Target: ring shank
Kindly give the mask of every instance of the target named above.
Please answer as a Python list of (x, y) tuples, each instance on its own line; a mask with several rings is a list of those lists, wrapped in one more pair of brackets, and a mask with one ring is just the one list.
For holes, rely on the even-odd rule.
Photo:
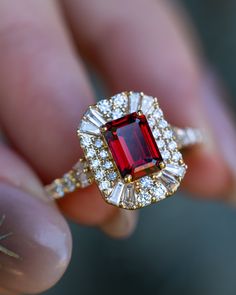
[(84, 158), (80, 158), (78, 161), (70, 171), (63, 175), (63, 176), (64, 177), (55, 179), (51, 184), (45, 186), (46, 191), (50, 198), (57, 199), (64, 197), (66, 193), (70, 193), (74, 191), (78, 188), (84, 188), (88, 186), (93, 183), (93, 178), (88, 166), (88, 164)]
[[(94, 179), (92, 174), (89, 168), (88, 164), (84, 158), (81, 158), (70, 171), (64, 174), (62, 178), (55, 179), (51, 184), (44, 187), (48, 195), (53, 199), (58, 199), (64, 197), (68, 193), (74, 192), (77, 188), (84, 188), (88, 186), (93, 183)], [(187, 148), (197, 144), (201, 144), (203, 141), (203, 136), (200, 130), (192, 128), (184, 128), (172, 127), (177, 144), (179, 149)]]
[(177, 141), (178, 147), (180, 149), (191, 147), (191, 146), (201, 144), (203, 141), (203, 137), (202, 133), (199, 129), (191, 128), (184, 128), (172, 127), (172, 129), (174, 133), (176, 141)]

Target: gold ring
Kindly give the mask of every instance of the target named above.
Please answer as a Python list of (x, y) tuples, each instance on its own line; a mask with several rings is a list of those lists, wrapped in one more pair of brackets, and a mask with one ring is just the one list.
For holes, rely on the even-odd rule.
[(69, 172), (45, 187), (48, 194), (55, 199), (61, 198), (79, 188), (87, 187), (95, 181), (105, 201), (120, 208), (131, 209), (137, 209), (162, 200), (176, 192), (185, 174), (187, 167), (184, 162), (180, 149), (202, 143), (202, 135), (199, 130), (192, 128), (183, 129), (171, 126), (164, 118), (163, 113), (156, 98), (137, 92), (122, 92), (108, 99), (104, 99), (89, 107), (83, 116), (79, 126), (77, 132), (84, 155)]

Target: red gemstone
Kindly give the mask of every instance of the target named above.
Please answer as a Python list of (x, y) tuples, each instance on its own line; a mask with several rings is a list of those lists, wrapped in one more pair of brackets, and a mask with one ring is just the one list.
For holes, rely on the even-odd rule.
[(107, 130), (103, 133), (120, 173), (123, 178), (127, 175), (131, 175), (133, 180), (135, 180), (139, 178), (150, 174), (160, 170), (159, 164), (162, 162), (162, 158), (146, 118), (145, 115), (139, 115), (135, 112), (119, 119), (106, 123), (105, 126)]

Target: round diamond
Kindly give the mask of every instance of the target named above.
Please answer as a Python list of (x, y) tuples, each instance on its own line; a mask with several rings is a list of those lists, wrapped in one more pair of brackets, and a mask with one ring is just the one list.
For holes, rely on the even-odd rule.
[(161, 139), (157, 141), (158, 148), (162, 149), (165, 145), (165, 144), (164, 140)]
[(182, 156), (180, 152), (175, 152), (172, 157), (173, 161), (177, 162), (182, 159)]
[(117, 177), (117, 173), (113, 171), (114, 172), (110, 172), (108, 176), (109, 180), (115, 180)]
[(102, 179), (104, 176), (104, 172), (102, 170), (98, 170), (95, 175), (95, 178), (98, 179)]
[(124, 115), (123, 111), (119, 109), (115, 109), (112, 113), (112, 115), (113, 119), (117, 119), (122, 117)]
[(163, 134), (164, 138), (168, 139), (172, 138), (173, 134), (172, 130), (166, 130), (166, 132), (165, 130)]
[(108, 152), (106, 150), (102, 150), (100, 153), (101, 158), (107, 158), (108, 156)]
[(138, 196), (137, 201), (138, 199), (138, 202), (145, 206), (146, 205), (150, 204), (151, 202), (151, 196), (150, 194), (145, 192), (141, 192)]
[(166, 195), (167, 190), (163, 184), (158, 184), (160, 185), (156, 186), (152, 189), (152, 193), (158, 201), (159, 200), (166, 198), (165, 197), (165, 193)]
[(127, 101), (126, 98), (123, 94), (119, 94), (113, 97), (113, 101), (115, 105), (115, 106), (120, 107), (126, 106), (125, 105)]
[(58, 183), (58, 184), (55, 185), (55, 189), (54, 190), (59, 197), (63, 197), (64, 195), (64, 189), (63, 185)]
[(96, 151), (93, 149), (88, 149), (87, 152), (87, 157), (90, 158), (94, 157), (96, 155)]
[(101, 162), (97, 159), (94, 159), (91, 164), (92, 168), (94, 169), (98, 167), (99, 167)]
[(154, 127), (156, 124), (156, 123), (155, 119), (151, 117), (151, 118), (148, 119), (148, 123), (150, 127)]
[(177, 148), (177, 145), (175, 141), (171, 141), (168, 145), (169, 149), (173, 150)]
[(113, 165), (111, 161), (106, 161), (103, 166), (104, 166), (105, 169), (109, 169), (113, 167)]
[(160, 129), (155, 128), (153, 131), (153, 136), (156, 138), (160, 137), (161, 135), (160, 131), (158, 130)]
[(170, 152), (167, 150), (163, 150), (165, 151), (162, 151), (162, 154), (161, 152), (163, 159), (168, 160), (170, 157)]
[(103, 141), (101, 139), (97, 139), (95, 142), (95, 146), (98, 148), (101, 148), (103, 144)]
[(88, 147), (92, 142), (90, 137), (82, 137), (81, 140), (81, 145), (85, 147)]
[(156, 119), (160, 119), (163, 115), (163, 113), (161, 109), (158, 109), (153, 112), (153, 117)]
[(153, 182), (151, 178), (149, 177), (143, 177), (142, 179), (141, 177), (140, 183), (141, 187), (146, 188), (150, 188), (153, 184)]
[(110, 188), (110, 182), (108, 181), (102, 181), (99, 186), (100, 189), (102, 190), (106, 190)]
[(108, 100), (102, 100), (98, 102), (97, 105), (100, 111), (105, 114), (109, 113), (111, 109), (110, 104)]
[(163, 119), (159, 121), (158, 126), (161, 128), (166, 128), (168, 125), (167, 121)]
[(76, 186), (75, 182), (72, 180), (68, 174), (65, 174), (63, 178), (64, 184), (66, 188), (69, 192), (73, 192), (75, 190)]
[(80, 184), (82, 188), (86, 187), (90, 185), (90, 181), (88, 175), (85, 173), (80, 173), (82, 174), (78, 175), (78, 179)]

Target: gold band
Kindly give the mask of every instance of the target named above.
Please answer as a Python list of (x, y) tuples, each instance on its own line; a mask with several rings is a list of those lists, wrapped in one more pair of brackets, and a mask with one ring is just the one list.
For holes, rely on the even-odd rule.
[(64, 174), (62, 178), (55, 179), (52, 183), (44, 187), (48, 195), (54, 199), (58, 199), (63, 197), (68, 193), (74, 192), (77, 188), (84, 188), (88, 186), (93, 182), (93, 178), (86, 161), (84, 158), (81, 158), (74, 166), (70, 171), (65, 174)]

